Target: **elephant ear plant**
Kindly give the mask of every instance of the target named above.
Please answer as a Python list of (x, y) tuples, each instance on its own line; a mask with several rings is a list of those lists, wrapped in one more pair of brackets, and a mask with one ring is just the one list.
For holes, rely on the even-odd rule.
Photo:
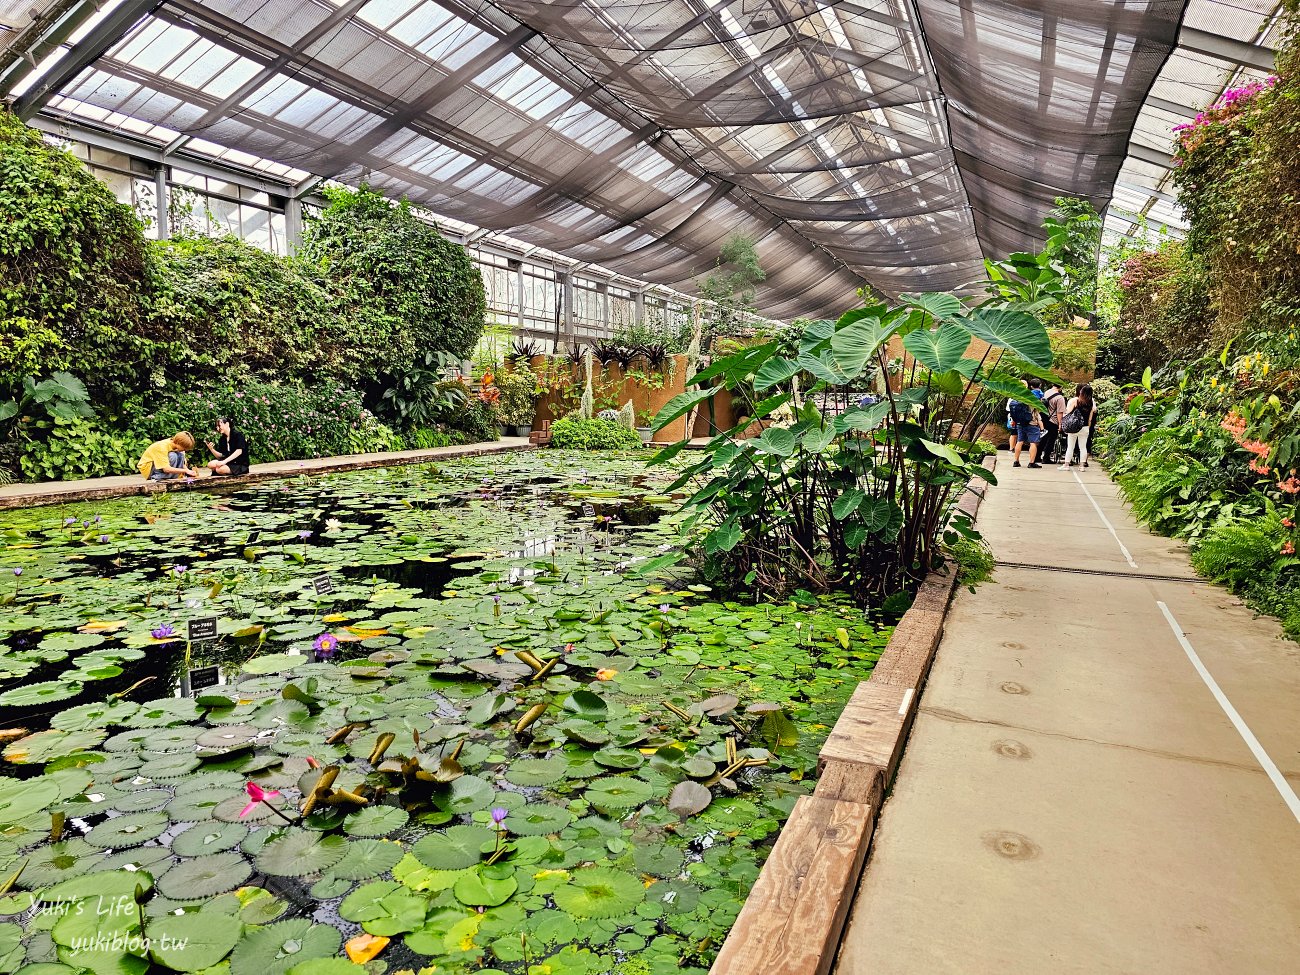
[[(687, 392), (675, 397), (654, 419), (657, 430), (720, 393), (751, 383), (759, 398), (751, 419), (768, 424), (759, 437), (739, 440), (741, 425), (714, 437), (668, 490), (697, 487), (684, 503), (688, 530), (698, 531), (696, 553), (714, 573), (771, 595), (799, 590), (847, 589), (866, 601), (905, 589), (937, 563), (940, 540), (975, 534), (965, 516), (948, 517), (961, 488), (973, 476), (993, 480), (980, 463), (986, 449), (975, 445), (981, 423), (1008, 397), (1038, 405), (1020, 379), (1027, 375), (1045, 375), (1053, 356), (1045, 327), (1029, 312), (1005, 303), (969, 308), (950, 294), (907, 295), (898, 306), (874, 305), (849, 311), (837, 321), (814, 321), (792, 340), (765, 342), (718, 360), (694, 376)], [(896, 336), (911, 357), (911, 367), (888, 381), (889, 341)], [(684, 441), (659, 452), (653, 462), (667, 462), (685, 447)], [(862, 379), (875, 376), (875, 394), (861, 395)]]

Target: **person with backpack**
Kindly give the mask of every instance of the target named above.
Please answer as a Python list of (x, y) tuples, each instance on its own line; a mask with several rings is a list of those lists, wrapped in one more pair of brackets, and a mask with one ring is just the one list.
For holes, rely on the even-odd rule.
[(1091, 386), (1084, 384), (1079, 387), (1076, 396), (1069, 400), (1060, 428), (1067, 436), (1067, 445), (1065, 456), (1060, 465), (1061, 470), (1073, 465), (1076, 445), (1078, 443), (1079, 459), (1083, 468), (1088, 468), (1088, 441), (1090, 432), (1096, 425), (1097, 409)]
[(1021, 467), (1020, 459), (1022, 448), (1027, 445), (1029, 449), (1028, 468), (1041, 468), (1041, 464), (1037, 460), (1042, 429), (1038, 411), (1026, 403), (1017, 399), (1011, 401), (1010, 414), (1015, 426), (1015, 442), (1013, 467)]
[(1043, 418), (1045, 432), (1040, 443), (1039, 455), (1043, 462), (1051, 463), (1058, 440), (1061, 423), (1066, 412), (1067, 402), (1057, 383), (1053, 381), (1049, 385), (1043, 396), (1046, 412)]

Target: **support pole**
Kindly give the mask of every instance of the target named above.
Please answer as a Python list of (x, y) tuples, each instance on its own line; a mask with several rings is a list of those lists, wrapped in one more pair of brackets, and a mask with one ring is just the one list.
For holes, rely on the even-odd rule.
[(285, 198), (284, 208), (286, 257), (295, 254), (301, 243), (303, 224), (303, 213), (301, 200), (295, 197)]
[(168, 178), (169, 166), (162, 164), (156, 167), (154, 171), (154, 179), (156, 203), (156, 218), (155, 235), (157, 240), (167, 240), (170, 235), (169, 217), (170, 205), (170, 192), (168, 184)]

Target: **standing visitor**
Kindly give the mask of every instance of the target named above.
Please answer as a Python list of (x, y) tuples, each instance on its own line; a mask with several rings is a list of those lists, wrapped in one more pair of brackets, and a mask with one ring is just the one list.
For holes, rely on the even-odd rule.
[(1029, 445), (1028, 468), (1042, 468), (1037, 459), (1042, 429), (1038, 411), (1020, 400), (1012, 400), (1010, 408), (1011, 417), (1015, 424), (1014, 467), (1021, 467), (1020, 460), (1022, 447)]
[(1017, 447), (1016, 428), (1016, 423), (1012, 416), (1013, 399), (1008, 398), (1005, 405), (1006, 417), (1006, 425), (1008, 432), (1008, 447), (1009, 451), (1014, 453)]
[(1052, 380), (1044, 393), (1043, 400), (1046, 410), (1043, 420), (1045, 432), (1041, 441), (1039, 455), (1042, 460), (1048, 463), (1052, 462), (1060, 431), (1060, 426), (1066, 412), (1067, 401), (1056, 382)]
[(1068, 402), (1061, 428), (1067, 435), (1067, 446), (1065, 456), (1059, 467), (1063, 470), (1068, 466), (1073, 466), (1076, 442), (1079, 448), (1079, 459), (1083, 468), (1088, 468), (1088, 441), (1091, 430), (1095, 427), (1097, 411), (1091, 386), (1086, 384), (1079, 387), (1076, 396)]
[(213, 475), (237, 476), (249, 473), (249, 452), (246, 438), (242, 432), (234, 428), (231, 419), (222, 417), (216, 421), (216, 430), (220, 435), (220, 439), (215, 447), (210, 440), (204, 442), (215, 459), (207, 464)]
[(153, 443), (144, 451), (137, 464), (137, 469), (145, 479), (155, 481), (172, 480), (184, 477), (196, 477), (198, 472), (189, 466), (185, 453), (194, 447), (194, 439), (189, 432), (178, 432), (174, 436)]

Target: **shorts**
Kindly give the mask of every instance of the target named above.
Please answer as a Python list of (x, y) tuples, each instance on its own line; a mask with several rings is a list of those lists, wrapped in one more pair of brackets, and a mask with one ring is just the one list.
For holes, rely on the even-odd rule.
[(1038, 426), (1027, 424), (1016, 424), (1016, 433), (1017, 439), (1023, 442), (1031, 444), (1038, 444), (1042, 435), (1042, 431)]

